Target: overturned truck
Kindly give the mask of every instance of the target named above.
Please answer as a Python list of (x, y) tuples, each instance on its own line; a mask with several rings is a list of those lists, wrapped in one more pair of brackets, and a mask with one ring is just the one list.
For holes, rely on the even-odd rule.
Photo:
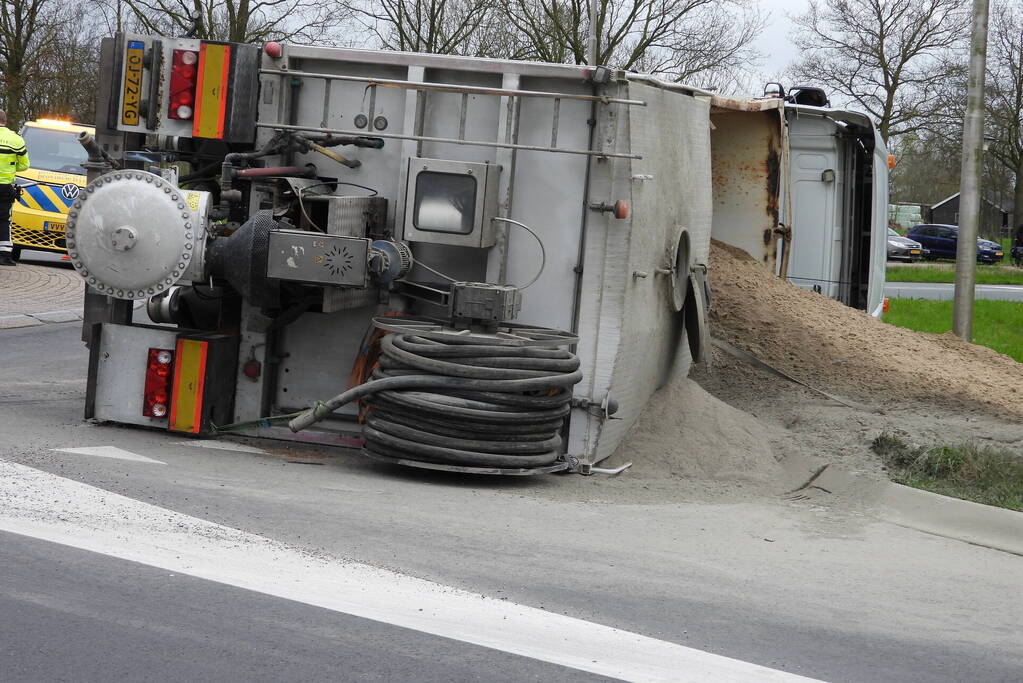
[(90, 152), (90, 184), (69, 213), (67, 244), (72, 262), (87, 284), (84, 338), (91, 351), (85, 417), (193, 434), (235, 433), (358, 447), (369, 457), (407, 465), (482, 473), (523, 474), (589, 468), (611, 454), (656, 389), (708, 351), (706, 270), (712, 222), (710, 100), (705, 92), (601, 68), (276, 44), (262, 46), (122, 34), (103, 43), (96, 140), (82, 137)]

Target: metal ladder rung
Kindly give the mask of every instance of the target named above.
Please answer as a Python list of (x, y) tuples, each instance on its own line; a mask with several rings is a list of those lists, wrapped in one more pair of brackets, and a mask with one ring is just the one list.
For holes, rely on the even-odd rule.
[(461, 99), (458, 139), (461, 140), (465, 140), (466, 123), (467, 119), (468, 97), (469, 97), (468, 93), (463, 93)]
[(322, 112), (322, 119), (321, 126), (326, 128), (329, 124), (329, 109), (332, 81), (326, 79), (324, 90), (324, 96)]
[(553, 121), (550, 146), (553, 148), (557, 146), (558, 129), (559, 125), (560, 111), (561, 98), (555, 98), (553, 101)]

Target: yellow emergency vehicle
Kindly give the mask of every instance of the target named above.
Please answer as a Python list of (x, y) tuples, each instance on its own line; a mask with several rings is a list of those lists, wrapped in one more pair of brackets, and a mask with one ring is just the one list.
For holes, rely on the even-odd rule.
[(85, 169), (80, 165), (87, 160), (87, 154), (76, 138), (82, 132), (94, 133), (94, 128), (53, 119), (40, 119), (25, 123), (20, 132), (25, 141), (31, 164), (30, 168), (17, 174), (17, 183), (22, 186), (21, 196), (12, 209), (11, 230), (15, 259), (19, 256), (22, 249), (35, 249), (56, 252), (66, 252), (65, 234), (67, 213), (86, 184)]

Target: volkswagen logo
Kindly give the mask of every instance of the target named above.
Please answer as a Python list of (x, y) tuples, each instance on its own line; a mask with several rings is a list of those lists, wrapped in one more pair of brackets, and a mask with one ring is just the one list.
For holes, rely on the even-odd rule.
[(62, 186), (61, 190), (63, 197), (70, 200), (75, 200), (79, 195), (81, 189), (77, 184), (69, 183)]

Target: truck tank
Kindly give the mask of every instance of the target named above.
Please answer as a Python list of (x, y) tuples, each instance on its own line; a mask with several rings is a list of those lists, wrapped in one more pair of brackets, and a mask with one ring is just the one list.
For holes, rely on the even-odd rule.
[[(292, 45), (253, 46), (124, 34), (104, 41), (102, 68), (113, 76), (98, 98), (99, 128), (91, 156), (92, 182), (68, 218), (69, 254), (88, 285), (85, 334), (91, 350), (87, 417), (194, 434), (235, 433), (361, 448), (366, 455), (410, 465), (484, 473), (522, 474), (591, 467), (612, 453), (656, 389), (702, 358), (707, 346), (706, 272), (712, 221), (710, 94), (606, 68)], [(166, 152), (161, 163), (137, 162), (143, 136), (158, 136)], [(144, 298), (152, 322), (136, 320), (125, 301)]]

